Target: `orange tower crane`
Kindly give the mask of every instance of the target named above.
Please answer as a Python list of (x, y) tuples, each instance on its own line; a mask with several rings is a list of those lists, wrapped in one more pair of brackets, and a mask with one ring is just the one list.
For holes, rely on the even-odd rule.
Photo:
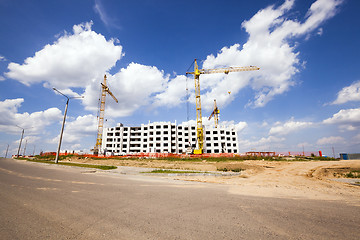
[(257, 70), (261, 69), (255, 66), (241, 67), (230, 67), (226, 68), (210, 69), (199, 69), (197, 64), (197, 60), (195, 58), (194, 65), (194, 72), (186, 72), (186, 74), (194, 74), (195, 86), (196, 107), (197, 119), (197, 135), (198, 149), (194, 149), (194, 154), (202, 154), (203, 152), (203, 142), (204, 144), (203, 137), (204, 137), (203, 133), (202, 116), (201, 109), (200, 88), (200, 83), (199, 78), (201, 74), (205, 74), (222, 73), (228, 74), (229, 72), (233, 72), (250, 71)]
[(103, 83), (101, 83), (101, 96), (98, 123), (98, 127), (97, 138), (96, 143), (94, 149), (94, 155), (98, 155), (101, 151), (102, 138), (103, 132), (103, 128), (105, 112), (105, 104), (106, 96), (107, 92), (118, 104), (118, 100), (117, 99), (110, 90), (106, 82), (107, 78), (105, 74)]

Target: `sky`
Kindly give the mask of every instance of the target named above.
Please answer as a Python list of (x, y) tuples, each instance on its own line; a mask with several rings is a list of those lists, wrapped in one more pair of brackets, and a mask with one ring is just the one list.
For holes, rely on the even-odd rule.
[(55, 1), (0, 0), (0, 157), (17, 153), (22, 130), (25, 128), (21, 154), (26, 143), (26, 154), (37, 154), (41, 151), (56, 151), (67, 98), (56, 93), (53, 88), (70, 97), (84, 97), (70, 99), (61, 150), (90, 152), (96, 141), (100, 85), (106, 73), (110, 89), (120, 102), (116, 102), (108, 95), (106, 100), (105, 127), (114, 127), (118, 122), (131, 127), (158, 121), (183, 123), (196, 120), (194, 82), (193, 75), (186, 75), (187, 71), (193, 70), (192, 63), (196, 57), (200, 68), (210, 69), (228, 67), (257, 66), (261, 70), (223, 74), (205, 74), (200, 76), (200, 81), (203, 124), (211, 127), (214, 122), (206, 120), (212, 111), (214, 98), (220, 110), (220, 125), (234, 127), (238, 130), (239, 151), (314, 152), (321, 150), (325, 155), (339, 157), (339, 153), (360, 153), (360, 16), (360, 2), (349, 0), (244, 0), (200, 1), (99, 0)]

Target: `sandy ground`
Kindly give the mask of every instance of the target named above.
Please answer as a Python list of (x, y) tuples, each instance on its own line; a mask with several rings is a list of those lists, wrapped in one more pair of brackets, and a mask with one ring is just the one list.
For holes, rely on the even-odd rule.
[(213, 172), (222, 169), (242, 169), (241, 174), (230, 176), (221, 176), (213, 174), (184, 176), (171, 174), (158, 174), (159, 177), (190, 181), (194, 181), (225, 185), (230, 193), (256, 196), (273, 197), (300, 198), (323, 200), (339, 200), (354, 205), (360, 206), (360, 186), (352, 184), (360, 181), (360, 178), (344, 178), (344, 174), (354, 171), (360, 171), (360, 160), (332, 161), (307, 161), (303, 162), (293, 161), (258, 161), (252, 160), (240, 162), (206, 162), (168, 161), (144, 159), (142, 160), (97, 160), (73, 158), (69, 161), (75, 162), (108, 165), (149, 168), (192, 170)]

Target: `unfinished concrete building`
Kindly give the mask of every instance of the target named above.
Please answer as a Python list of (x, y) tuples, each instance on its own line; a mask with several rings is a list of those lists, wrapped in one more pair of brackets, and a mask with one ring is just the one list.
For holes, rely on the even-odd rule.
[[(196, 126), (179, 125), (169, 122), (150, 122), (147, 124), (141, 124), (141, 126), (133, 127), (129, 127), (119, 124), (115, 127), (108, 128), (104, 129), (102, 147), (106, 152), (118, 155), (140, 153), (185, 153), (190, 145), (194, 149), (196, 146)], [(204, 126), (204, 153), (238, 153), (238, 141), (237, 134), (234, 128), (222, 126), (216, 128)]]

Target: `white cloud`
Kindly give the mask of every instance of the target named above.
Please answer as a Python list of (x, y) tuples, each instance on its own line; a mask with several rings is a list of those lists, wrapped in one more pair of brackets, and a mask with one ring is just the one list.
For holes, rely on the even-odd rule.
[[(91, 115), (79, 116), (73, 121), (66, 121), (66, 123), (63, 135), (62, 148), (63, 149), (67, 147), (71, 147), (71, 149), (76, 149), (79, 147), (74, 147), (74, 145), (80, 145), (84, 146), (85, 139), (92, 138), (94, 146), (95, 144), (97, 132), (97, 127), (98, 125), (96, 116)], [(52, 143), (58, 143), (59, 139), (59, 135), (51, 140)]]
[[(323, 1), (317, 1), (311, 7), (303, 24), (297, 21), (288, 20), (283, 17), (293, 6), (293, 1), (287, 1), (278, 8), (271, 6), (260, 11), (248, 21), (243, 22), (243, 26), (249, 34), (249, 39), (245, 45), (241, 48), (240, 44), (235, 44), (229, 47), (224, 47), (216, 56), (212, 55), (208, 56), (203, 65), (204, 68), (214, 68), (228, 66), (236, 66), (259, 65), (262, 70), (255, 72), (250, 72), (232, 73), (227, 75), (223, 74), (201, 75), (201, 87), (202, 93), (201, 100), (203, 109), (211, 110), (213, 107), (213, 99), (216, 99), (219, 107), (221, 108), (225, 106), (235, 99), (236, 94), (241, 90), (249, 86), (256, 92), (255, 100), (249, 104), (256, 107), (262, 107), (275, 96), (285, 92), (296, 83), (291, 78), (295, 73), (299, 71), (297, 66), (300, 62), (298, 57), (299, 53), (295, 52), (295, 47), (290, 46), (290, 38), (299, 37), (312, 31), (318, 27), (321, 23), (333, 15), (340, 1), (334, 0), (324, 6)], [(119, 115), (123, 116), (132, 114), (137, 109), (141, 106), (151, 104), (155, 107), (163, 106), (168, 107), (173, 107), (183, 103), (186, 95), (185, 84), (186, 86), (186, 80), (185, 76), (179, 75), (174, 78), (164, 77), (167, 82), (163, 84), (156, 94), (151, 94), (146, 103), (140, 101), (133, 105), (130, 101), (125, 101), (121, 109)], [(195, 103), (193, 79), (189, 79), (188, 86), (191, 102)], [(139, 86), (143, 84), (137, 82), (136, 77), (132, 76), (122, 76), (119, 81), (133, 82)], [(132, 96), (137, 99), (143, 99), (142, 94), (140, 97), (133, 91)], [(90, 106), (97, 106), (94, 103)]]
[(109, 18), (103, 8), (102, 4), (100, 0), (95, 0), (94, 11), (98, 14), (99, 14), (101, 21), (107, 26), (108, 26), (110, 21)]
[(239, 142), (239, 147), (240, 151), (267, 151), (270, 149), (279, 148), (283, 147), (283, 142), (287, 139), (282, 137), (268, 136), (270, 137), (263, 137), (258, 140), (254, 141), (251, 141), (247, 139), (240, 139)]
[(323, 123), (328, 124), (335, 124), (340, 126), (341, 128), (349, 130), (357, 130), (360, 125), (360, 108), (355, 108), (357, 109), (343, 109), (341, 110), (330, 118), (324, 120)]
[(337, 93), (337, 99), (331, 104), (343, 104), (350, 101), (360, 101), (360, 81), (357, 81), (355, 82), (349, 86), (345, 87)]
[(245, 129), (248, 125), (246, 122), (240, 122), (234, 125), (235, 126), (235, 130), (238, 132), (239, 132)]
[(279, 122), (278, 122), (269, 130), (269, 134), (272, 135), (272, 134), (279, 135), (286, 135), (292, 132), (309, 127), (310, 126), (314, 124), (310, 122), (304, 122), (294, 121), (293, 117), (292, 119), (283, 124)]
[(62, 114), (60, 110), (56, 108), (50, 108), (46, 110), (30, 113), (19, 113), (18, 109), (25, 100), (21, 98), (16, 99), (7, 99), (3, 101), (0, 101), (0, 131), (12, 134), (16, 134), (22, 130), (18, 126), (24, 128), (27, 133), (34, 135), (39, 134), (43, 131), (45, 127), (61, 120)]
[(265, 128), (266, 128), (270, 125), (269, 124), (268, 122), (264, 120), (261, 124), (261, 126), (259, 123), (258, 127)]
[[(240, 122), (236, 123), (233, 121), (219, 121), (218, 128), (222, 128), (223, 127), (227, 128), (231, 128), (238, 132), (240, 132), (245, 129), (248, 125), (246, 122)], [(208, 118), (204, 117), (203, 116), (202, 121), (203, 126), (208, 127), (214, 127), (215, 125), (215, 124), (212, 118), (210, 121)], [(196, 120), (191, 120), (183, 122), (182, 121), (181, 125), (185, 125), (196, 126)]]
[(4, 81), (6, 79), (2, 76), (0, 76), (0, 81)]
[(306, 147), (313, 147), (313, 144), (311, 144), (307, 142), (305, 142), (297, 144), (298, 149), (299, 148)]
[[(47, 45), (33, 56), (28, 58), (21, 64), (11, 62), (8, 66), (9, 71), (4, 75), (8, 78), (14, 79), (28, 86), (37, 83), (43, 83), (46, 88), (54, 87), (70, 96), (78, 96), (83, 89), (85, 109), (97, 112), (100, 87), (104, 73), (107, 73), (110, 88), (119, 101), (118, 105), (108, 97), (106, 104), (106, 115), (110, 117), (127, 116), (144, 107), (152, 108), (157, 107), (175, 107), (184, 102), (186, 76), (179, 75), (172, 78), (168, 75), (154, 66), (146, 66), (136, 63), (130, 64), (113, 75), (109, 74), (109, 70), (123, 57), (122, 46), (117, 44), (119, 40), (113, 39), (108, 40), (102, 35), (91, 30), (92, 22), (82, 24), (74, 25), (72, 33), (66, 33), (61, 36), (53, 43)], [(225, 66), (236, 66), (257, 65), (261, 67), (260, 71), (223, 74), (201, 75), (202, 105), (204, 109), (211, 110), (213, 106), (213, 99), (216, 99), (220, 109), (235, 99), (237, 93), (246, 87), (252, 88), (255, 93), (255, 99), (248, 104), (255, 107), (262, 107), (277, 95), (281, 94), (289, 90), (295, 83), (292, 79), (301, 64), (299, 54), (291, 44), (290, 40), (310, 33), (326, 20), (335, 14), (337, 6), (342, 2), (338, 0), (318, 0), (310, 8), (304, 22), (288, 19), (284, 17), (293, 6), (295, 1), (288, 0), (278, 7), (271, 6), (261, 10), (250, 19), (242, 24), (249, 36), (248, 40), (242, 47), (238, 44), (223, 48), (216, 56), (209, 55), (202, 66), (206, 68), (213, 68)], [(100, 1), (96, 1), (94, 8), (105, 24), (111, 24), (111, 19), (106, 15)], [(189, 89), (191, 96), (191, 101), (195, 102), (192, 79), (189, 83)]]
[[(178, 105), (182, 103), (186, 100), (184, 97), (186, 94), (186, 88), (185, 90), (186, 82), (186, 77), (183, 75), (179, 75), (172, 79), (168, 82), (164, 91), (155, 95), (154, 106), (160, 106), (173, 107)], [(191, 87), (190, 87), (189, 91), (193, 89), (195, 88)]]
[(323, 33), (323, 28), (319, 28), (317, 33), (320, 37)]
[(338, 144), (341, 143), (345, 143), (345, 139), (343, 137), (337, 136), (331, 136), (329, 137), (325, 137), (318, 140), (317, 143), (319, 145)]
[[(226, 92), (227, 87), (235, 94), (246, 86), (250, 86), (255, 91), (256, 95), (254, 101), (249, 104), (255, 107), (260, 107), (264, 106), (277, 95), (281, 94), (289, 90), (295, 83), (292, 78), (299, 70), (299, 52), (295, 52), (295, 46), (291, 46), (291, 41), (296, 37), (300, 37), (310, 33), (335, 14), (338, 7), (342, 1), (336, 0), (319, 0), (312, 4), (307, 14), (304, 22), (285, 18), (284, 15), (293, 7), (294, 1), (288, 0), (278, 8), (271, 6), (261, 10), (248, 21), (244, 21), (242, 25), (249, 34), (249, 40), (241, 47), (239, 43), (229, 47), (224, 47), (216, 56), (212, 55), (208, 56), (203, 65), (204, 68), (214, 68), (228, 66), (242, 66), (255, 65), (261, 67), (260, 71), (252, 72), (232, 73), (228, 75), (219, 76), (216, 80), (210, 79), (207, 83), (208, 77), (202, 76), (202, 85), (203, 89), (209, 86), (210, 90), (203, 96), (212, 98)], [(229, 103), (231, 101), (230, 96), (224, 95), (224, 99), (219, 100), (220, 105)], [(204, 104), (206, 108), (211, 108), (211, 104)]]
[[(165, 73), (153, 66), (147, 66), (135, 63), (130, 63), (126, 68), (122, 68), (119, 72), (114, 75), (108, 75), (108, 84), (112, 92), (119, 102), (118, 104), (109, 96), (107, 96), (106, 107), (106, 116), (128, 116), (143, 106), (151, 105), (154, 100), (158, 100), (153, 96), (165, 90), (169, 76), (164, 74)], [(98, 99), (100, 91), (100, 81), (97, 81), (88, 86), (85, 91), (84, 105), (86, 105), (86, 109), (96, 111), (98, 104)]]
[(118, 28), (120, 27), (116, 25), (113, 18), (112, 20), (106, 12), (101, 1), (99, 0), (95, 0), (94, 9), (95, 13), (99, 14), (99, 16), (102, 22), (108, 27), (113, 27)]
[[(24, 136), (22, 140), (22, 145), (21, 147), (23, 150), (24, 146), (25, 143), (30, 144), (37, 143), (41, 138), (38, 136)], [(17, 140), (13, 142), (13, 143), (17, 145), (19, 145), (20, 139)]]
[[(73, 26), (73, 34), (65, 34), (51, 45), (47, 45), (41, 50), (35, 53), (35, 56), (27, 58), (22, 65), (15, 63), (10, 63), (8, 66), (9, 70), (6, 74), (7, 77), (17, 80), (27, 85), (43, 82), (46, 87), (55, 87), (63, 93), (69, 96), (80, 96), (73, 88), (84, 89), (84, 96), (83, 103), (86, 109), (94, 112), (98, 112), (98, 102), (103, 75), (115, 65), (122, 55), (122, 47), (115, 44), (115, 40), (106, 40), (104, 36), (91, 30), (92, 22)], [(106, 108), (106, 115), (109, 117), (122, 116), (128, 116), (143, 106), (157, 106), (166, 104), (169, 106), (178, 104), (177, 97), (181, 98), (184, 91), (175, 92), (184, 82), (185, 76), (179, 76), (175, 78), (168, 84), (169, 76), (154, 66), (147, 66), (135, 63), (131, 63), (125, 68), (123, 68), (113, 75), (107, 73), (108, 77), (108, 83), (113, 93), (119, 101), (118, 105), (107, 95)]]
[(6, 61), (7, 60), (4, 56), (0, 55), (0, 61)]
[(5, 73), (7, 77), (18, 81), (28, 86), (32, 84), (44, 82), (44, 85), (48, 87), (55, 87), (61, 90), (69, 89), (77, 87), (84, 88), (92, 81), (99, 78), (107, 71), (115, 65), (122, 55), (122, 46), (115, 45), (115, 40), (106, 40), (104, 36), (91, 30), (92, 22), (73, 26), (73, 34), (66, 33), (55, 42), (47, 45), (41, 50), (35, 53), (35, 56), (25, 59), (24, 63), (20, 64), (11, 62), (8, 66), (9, 72)]

